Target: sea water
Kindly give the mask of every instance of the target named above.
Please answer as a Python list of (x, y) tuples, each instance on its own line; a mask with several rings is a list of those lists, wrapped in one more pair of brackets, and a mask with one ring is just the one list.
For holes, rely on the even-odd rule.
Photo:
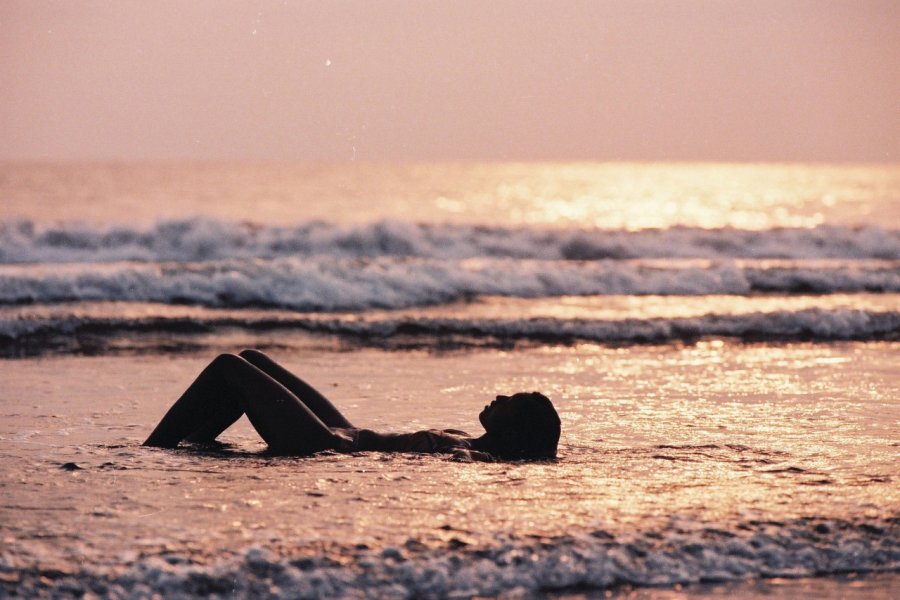
[[(445, 597), (655, 593), (826, 595), (895, 596), (900, 566), (900, 380), (895, 366), (900, 355), (900, 167), (886, 166), (632, 164), (52, 165), (23, 164), (0, 169), (0, 398), (1, 588), (10, 594), (193, 595), (284, 595), (298, 597)], [(161, 415), (212, 355), (258, 345), (325, 392), (355, 424), (392, 431), (454, 426), (478, 433), (477, 413), (495, 394), (538, 389), (552, 397), (564, 423), (558, 461), (542, 463), (458, 463), (439, 456), (363, 454), (276, 459), (244, 421), (225, 433), (221, 450), (166, 451), (138, 446)]]

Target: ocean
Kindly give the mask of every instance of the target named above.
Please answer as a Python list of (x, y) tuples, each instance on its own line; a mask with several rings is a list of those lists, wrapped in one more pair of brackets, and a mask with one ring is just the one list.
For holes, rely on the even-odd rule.
[[(0, 591), (9, 596), (445, 598), (756, 597), (895, 598), (900, 587), (900, 167), (893, 165), (626, 163), (7, 164), (0, 165)], [(389, 431), (457, 427), (478, 434), (477, 413), (495, 394), (539, 390), (553, 399), (564, 424), (558, 460), (538, 463), (464, 463), (430, 455), (364, 453), (291, 458), (270, 456), (245, 420), (223, 434), (224, 450), (158, 450), (139, 446), (160, 417), (211, 357), (246, 347), (260, 347), (325, 393), (358, 425)]]

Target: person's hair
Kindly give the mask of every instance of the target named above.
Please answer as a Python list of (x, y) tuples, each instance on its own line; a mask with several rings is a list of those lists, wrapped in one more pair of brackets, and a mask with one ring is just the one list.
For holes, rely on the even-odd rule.
[(539, 392), (523, 392), (514, 394), (512, 398), (516, 401), (516, 418), (504, 425), (494, 438), (494, 446), (490, 452), (500, 458), (515, 459), (551, 459), (556, 457), (561, 428), (561, 423), (558, 415), (550, 400)]

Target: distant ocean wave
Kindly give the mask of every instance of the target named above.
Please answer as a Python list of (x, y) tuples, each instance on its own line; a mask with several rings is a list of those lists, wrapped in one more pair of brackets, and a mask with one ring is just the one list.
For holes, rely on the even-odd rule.
[(440, 304), (487, 295), (528, 298), (580, 295), (745, 295), (757, 293), (796, 294), (817, 293), (900, 292), (900, 263), (893, 261), (711, 261), (651, 261), (631, 260), (567, 261), (496, 259), (447, 259), (409, 258), (343, 259), (331, 257), (226, 260), (199, 262), (12, 265), (0, 266), (0, 305), (53, 303), (75, 301), (129, 301), (192, 304), (213, 307), (284, 308), (303, 311), (333, 311), (407, 308)]
[(627, 585), (636, 587), (740, 581), (764, 577), (796, 578), (850, 573), (895, 572), (900, 568), (898, 519), (889, 518), (859, 523), (816, 517), (786, 521), (750, 521), (728, 529), (692, 526), (683, 520), (664, 530), (618, 535), (599, 529), (575, 535), (535, 539), (498, 535), (496, 543), (487, 547), (471, 546), (462, 533), (442, 548), (430, 548), (411, 539), (405, 546), (349, 549), (337, 556), (286, 557), (255, 546), (213, 564), (198, 563), (196, 558), (172, 554), (139, 558), (124, 568), (114, 570), (86, 567), (72, 573), (29, 571), (7, 588), (16, 595), (80, 595), (87, 589), (114, 596), (252, 596), (273, 594), (301, 598), (411, 598), (528, 597), (553, 591), (605, 590)]
[(577, 260), (663, 258), (875, 259), (900, 260), (900, 230), (871, 226), (861, 227), (821, 226), (813, 228), (781, 228), (765, 230), (713, 229), (682, 227), (633, 231), (573, 228), (569, 229), (422, 224), (391, 219), (364, 225), (338, 225), (322, 222), (310, 222), (290, 227), (282, 227), (196, 218), (159, 222), (147, 228), (69, 224), (40, 225), (26, 219), (0, 222), (0, 263), (38, 263), (132, 261), (178, 261), (189, 262), (230, 259), (325, 256), (346, 258), (396, 256), (444, 259), (483, 257), (550, 260)]
[(411, 316), (389, 317), (331, 316), (316, 315), (297, 317), (187, 316), (111, 317), (79, 314), (0, 318), (0, 355), (15, 355), (21, 348), (46, 349), (79, 344), (81, 339), (89, 339), (92, 346), (99, 348), (115, 343), (121, 346), (123, 337), (164, 334), (190, 337), (238, 331), (253, 333), (298, 332), (329, 335), (367, 345), (382, 347), (501, 347), (516, 343), (537, 344), (566, 344), (580, 342), (608, 344), (629, 344), (691, 342), (705, 338), (729, 338), (745, 341), (810, 341), (814, 342), (900, 340), (900, 312), (847, 309), (807, 309), (731, 315), (707, 315), (696, 317), (633, 319), (563, 319), (548, 317), (522, 318), (430, 318)]
[[(900, 231), (877, 228), (828, 227), (756, 231), (686, 228), (634, 231), (427, 225), (393, 220), (353, 227), (314, 222), (294, 227), (263, 226), (198, 218), (160, 223), (146, 229), (72, 225), (41, 227), (27, 220), (0, 223), (0, 303), (8, 316), (0, 318), (0, 345), (7, 356), (24, 347), (50, 352), (64, 336), (63, 347), (89, 336), (102, 346), (123, 335), (285, 331), (309, 332), (386, 347), (452, 344), (486, 346), (519, 343), (551, 344), (583, 341), (607, 344), (656, 343), (724, 337), (746, 340), (900, 340), (900, 313), (848, 305), (734, 314), (723, 304), (712, 314), (688, 317), (598, 319), (583, 311), (578, 318), (525, 317), (514, 309), (490, 319), (439, 312), (432, 318), (396, 312), (491, 297), (527, 299), (591, 296), (777, 296), (819, 294), (900, 293)], [(117, 302), (149, 304), (152, 308), (138, 315), (119, 316), (102, 310), (89, 315), (54, 310), (44, 318), (15, 307)], [(238, 315), (171, 316), (151, 306), (186, 305), (216, 309), (237, 309)], [(267, 309), (294, 311), (286, 316)]]

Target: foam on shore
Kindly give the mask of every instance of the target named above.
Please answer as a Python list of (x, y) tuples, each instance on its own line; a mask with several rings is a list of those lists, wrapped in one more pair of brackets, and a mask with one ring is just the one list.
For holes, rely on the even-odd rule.
[(556, 538), (520, 538), (500, 535), (489, 547), (470, 547), (464, 540), (452, 537), (444, 548), (430, 548), (411, 538), (404, 546), (377, 549), (349, 548), (330, 553), (298, 557), (279, 556), (264, 548), (253, 547), (211, 565), (180, 554), (141, 557), (123, 568), (84, 567), (76, 571), (17, 570), (14, 559), (5, 553), (0, 556), (2, 587), (7, 593), (33, 597), (93, 594), (117, 597), (149, 597), (157, 593), (167, 598), (224, 596), (318, 598), (462, 598), (508, 594), (523, 596), (551, 591), (607, 589), (625, 585), (637, 587), (736, 581), (768, 577), (794, 578), (853, 573), (900, 571), (900, 521), (894, 518), (859, 523), (822, 519), (801, 519), (784, 522), (741, 522), (732, 529), (710, 528), (673, 518), (670, 528), (620, 536), (601, 530)]

